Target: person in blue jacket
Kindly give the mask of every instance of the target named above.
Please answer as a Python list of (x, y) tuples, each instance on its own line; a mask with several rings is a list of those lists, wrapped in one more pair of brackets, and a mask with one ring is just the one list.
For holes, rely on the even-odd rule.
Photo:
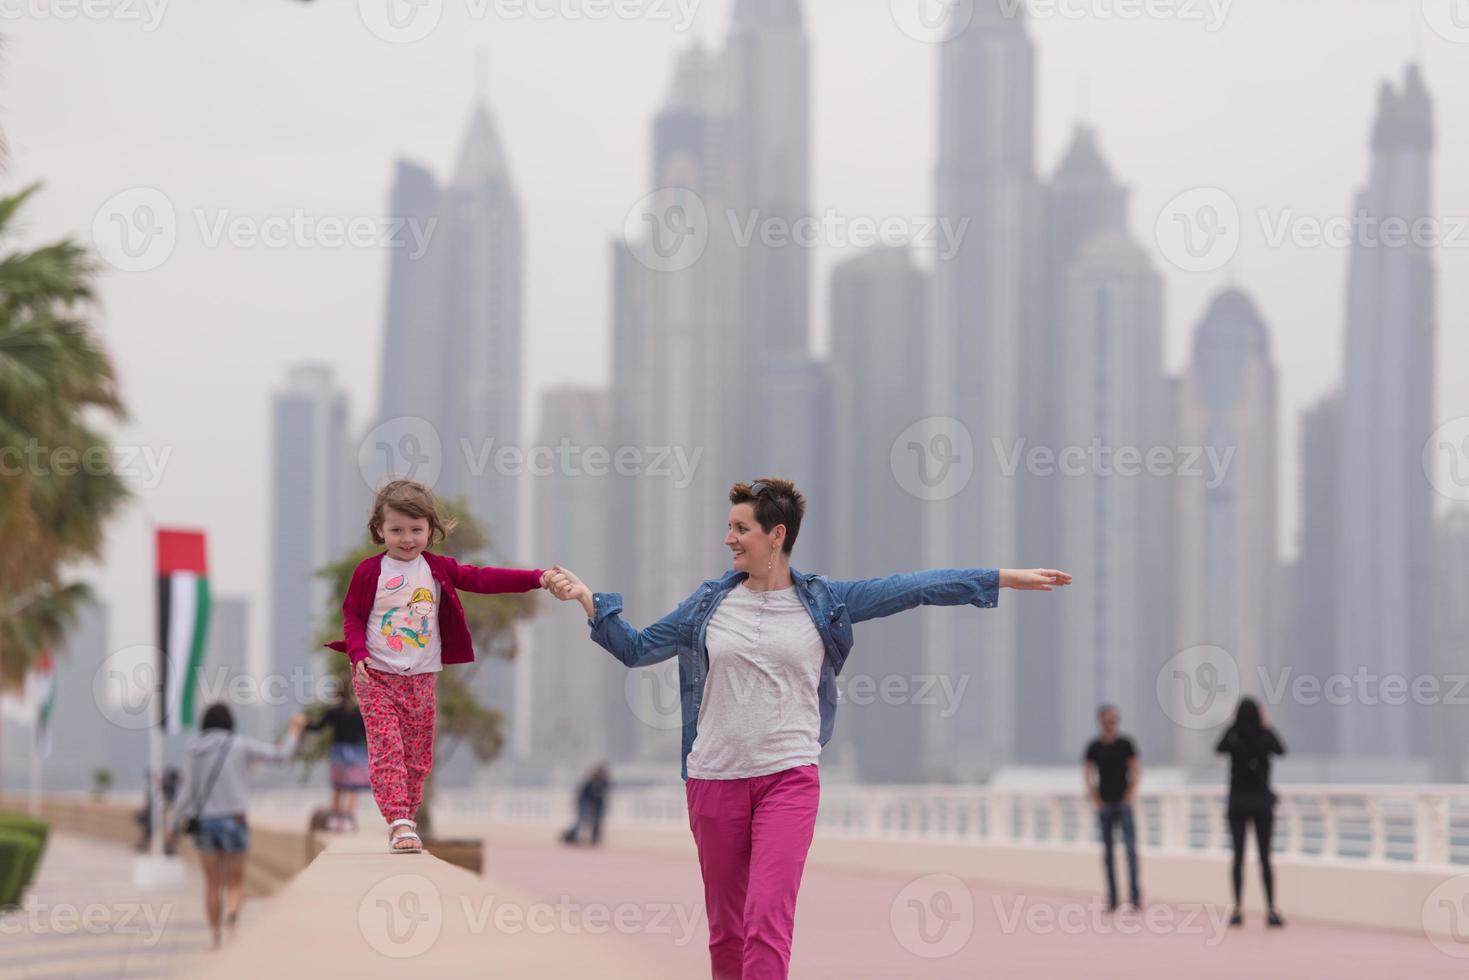
[(587, 615), (592, 639), (629, 667), (643, 667), (678, 658), (682, 717), (681, 771), (705, 889), (713, 977), (758, 980), (788, 976), (796, 898), (813, 833), (819, 796), (818, 758), (832, 733), (838, 697), (836, 680), (854, 643), (853, 625), (922, 605), (969, 605), (993, 609), (1000, 588), (1047, 590), (1070, 583), (1071, 575), (1054, 569), (965, 568), (922, 571), (846, 582), (795, 570), (790, 562), (805, 510), (805, 499), (790, 480), (768, 478), (732, 486), (726, 539), (733, 567), (721, 577), (703, 582), (669, 614), (641, 631), (624, 620), (621, 594), (592, 592), (572, 573), (558, 566), (548, 573), (547, 588), (560, 599), (580, 602)]

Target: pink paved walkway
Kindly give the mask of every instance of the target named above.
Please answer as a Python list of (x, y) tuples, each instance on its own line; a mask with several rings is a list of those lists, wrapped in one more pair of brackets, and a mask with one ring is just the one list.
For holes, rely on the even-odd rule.
[[(1103, 980), (1159, 977), (1204, 980), (1211, 978), (1330, 978), (1334, 980), (1383, 980), (1469, 977), (1469, 962), (1440, 953), (1423, 935), (1344, 928), (1293, 921), (1283, 930), (1267, 930), (1259, 918), (1231, 931), (1219, 918), (1228, 910), (1150, 904), (1143, 915), (1108, 916), (1083, 897), (1003, 891), (947, 877), (939, 868), (927, 876), (899, 877), (808, 868), (798, 908), (792, 976), (801, 980), (852, 980), (1028, 977)], [(542, 899), (624, 916), (624, 932), (648, 962), (673, 968), (689, 977), (707, 976), (706, 932), (698, 870), (690, 857), (641, 851), (571, 849), (518, 834), (492, 836), (487, 845), (487, 878)]]

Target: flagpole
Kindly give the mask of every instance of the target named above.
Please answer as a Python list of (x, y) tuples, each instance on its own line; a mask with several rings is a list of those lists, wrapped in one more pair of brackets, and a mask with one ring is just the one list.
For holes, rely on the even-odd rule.
[(199, 575), (204, 573), (202, 533), (194, 533), (199, 542), (184, 541), (181, 546), (176, 532), (161, 528), (155, 523), (151, 525), (157, 569), (155, 584), (159, 613), (159, 639), (154, 661), (155, 675), (150, 691), (155, 707), (148, 714), (148, 776), (145, 782), (148, 799), (148, 846), (145, 854), (134, 861), (134, 883), (141, 888), (177, 888), (184, 884), (184, 868), (181, 862), (166, 856), (165, 837), (170, 828), (165, 816), (164, 773), (165, 741), (170, 733), (183, 731), (179, 723), (188, 724), (192, 717), (172, 697), (171, 687), (180, 682), (169, 657), (176, 644), (171, 631), (169, 577), (174, 572), (189, 574), (197, 566)]
[(163, 854), (164, 805), (163, 782), (164, 739), (171, 734), (180, 734), (195, 724), (196, 681), (205, 652), (210, 607), (206, 557), (206, 536), (202, 530), (155, 527), (155, 550), (158, 571), (159, 633), (157, 724), (150, 728), (150, 783), (154, 792), (150, 832), (153, 857)]
[[(149, 775), (147, 790), (150, 794), (148, 811), (150, 815), (150, 854), (156, 858), (161, 857), (163, 853), (162, 831), (163, 809), (164, 804), (161, 778), (163, 759), (163, 694), (160, 689), (158, 701), (159, 713), (155, 723), (149, 727)], [(160, 688), (162, 684), (162, 678), (160, 673)]]
[[(162, 651), (165, 645), (164, 637), (160, 634), (159, 641), (160, 658), (155, 662), (157, 689), (155, 693), (157, 709), (156, 715), (149, 727), (149, 759), (146, 791), (149, 795), (147, 811), (149, 815), (149, 853), (155, 860), (163, 856), (162, 827), (163, 796), (162, 791), (163, 733), (167, 695), (165, 683), (166, 669), (162, 661)], [(156, 557), (157, 552), (158, 528), (154, 521), (151, 525)], [(156, 576), (154, 588), (158, 588)]]
[(39, 705), (36, 705), (32, 717), (31, 759), (28, 802), (28, 812), (32, 818), (40, 819), (41, 762), (40, 757), (40, 728), (41, 714)]

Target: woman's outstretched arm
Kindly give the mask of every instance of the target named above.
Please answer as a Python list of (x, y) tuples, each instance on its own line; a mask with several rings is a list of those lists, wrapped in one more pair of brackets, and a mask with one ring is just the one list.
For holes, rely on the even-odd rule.
[(591, 632), (591, 638), (628, 667), (639, 667), (655, 664), (669, 659), (678, 654), (680, 625), (687, 619), (688, 607), (699, 597), (697, 590), (675, 610), (643, 630), (636, 629), (621, 617), (622, 597), (619, 593), (592, 593), (578, 577), (560, 566), (554, 566), (548, 572), (546, 588), (563, 601), (578, 601), (586, 612)]
[(830, 584), (839, 601), (845, 604), (853, 623), (886, 616), (921, 605), (973, 605), (990, 609), (997, 605), (999, 588), (1046, 591), (1071, 583), (1072, 575), (1053, 569), (1016, 569), (973, 568), (969, 569), (937, 569), (855, 581), (832, 580)]
[(293, 760), (299, 744), (301, 734), (306, 728), (306, 719), (303, 713), (298, 712), (292, 717), (287, 734), (275, 745), (244, 736), (237, 736), (246, 749), (247, 758), (251, 763), (258, 762), (284, 763)]

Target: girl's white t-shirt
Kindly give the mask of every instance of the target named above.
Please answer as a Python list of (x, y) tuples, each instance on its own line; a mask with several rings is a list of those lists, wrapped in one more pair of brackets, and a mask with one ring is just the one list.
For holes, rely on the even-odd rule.
[(438, 619), (439, 586), (421, 553), (412, 562), (402, 562), (385, 555), (381, 558), (381, 570), (371, 615), (366, 625), (366, 640), (369, 668), (395, 674), (414, 674), (440, 671), (442, 666)]

